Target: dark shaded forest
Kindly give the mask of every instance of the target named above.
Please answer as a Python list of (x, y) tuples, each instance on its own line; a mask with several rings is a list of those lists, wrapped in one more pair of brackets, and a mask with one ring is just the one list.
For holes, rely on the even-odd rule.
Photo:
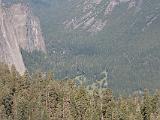
[[(40, 20), (42, 30), (46, 45), (47, 50), (47, 54), (35, 51), (31, 53), (27, 53), (26, 51), (22, 50), (23, 59), (26, 67), (30, 73), (31, 73), (38, 69), (42, 71), (46, 71), (50, 70), (54, 72), (54, 77), (59, 80), (67, 78), (73, 78), (83, 74), (90, 84), (94, 83), (99, 77), (103, 71), (107, 71), (108, 75), (108, 85), (114, 92), (127, 93), (132, 93), (133, 91), (142, 90), (146, 88), (150, 89), (152, 92), (156, 89), (160, 89), (160, 53), (159, 55), (160, 47), (160, 33), (159, 35), (160, 27), (160, 0), (148, 0), (143, 3), (140, 8), (140, 11), (135, 13), (137, 11), (137, 7), (128, 10), (127, 3), (122, 3), (118, 6), (115, 9), (109, 16), (104, 16), (101, 11), (107, 7), (104, 3), (108, 4), (110, 0), (102, 0), (102, 3), (97, 6), (90, 10), (93, 13), (99, 13), (94, 17), (96, 18), (108, 21), (108, 25), (101, 31), (93, 35), (81, 28), (75, 30), (71, 29), (67, 29), (63, 23), (67, 20), (71, 21), (75, 16), (79, 22), (88, 12), (82, 13), (84, 7), (83, 0), (13, 0), (5, 0), (6, 4), (10, 5), (10, 4), (22, 2), (29, 4), (34, 13)], [(77, 5), (81, 7), (77, 8)], [(142, 1), (140, 0), (134, 0), (137, 1)]]
[(111, 89), (101, 87), (101, 83), (99, 81), (99, 87), (92, 86), (86, 87), (81, 81), (79, 85), (72, 80), (54, 80), (54, 76), (52, 72), (45, 73), (37, 72), (31, 75), (26, 71), (24, 75), (20, 75), (16, 70), (13, 65), (10, 70), (6, 64), (0, 64), (0, 120), (160, 120), (160, 93), (157, 89), (153, 95), (147, 89), (142, 93), (134, 93), (127, 97), (122, 96), (116, 97), (113, 94)]
[[(115, 92), (125, 92), (130, 93), (137, 90), (141, 90), (147, 88), (151, 90), (160, 89), (160, 53), (159, 55), (160, 47), (160, 33), (159, 35), (160, 27), (160, 14), (159, 16), (160, 10), (160, 0), (152, 0), (144, 1), (141, 7), (141, 11), (135, 14), (136, 7), (127, 11), (127, 3), (124, 4), (122, 3), (118, 6), (115, 9), (109, 16), (104, 16), (100, 11), (106, 8), (104, 3), (108, 4), (110, 0), (102, 0), (102, 3), (95, 8), (90, 11), (94, 13), (99, 13), (95, 18), (107, 20), (108, 24), (103, 30), (93, 35), (87, 32), (81, 28), (74, 30), (66, 29), (63, 23), (67, 20), (71, 21), (75, 16), (79, 22), (88, 12), (82, 13), (84, 7), (83, 0), (74, 0), (70, 2), (66, 0), (30, 0), (30, 5), (33, 10), (34, 14), (38, 16), (41, 22), (41, 26), (42, 30), (45, 40), (47, 51), (47, 55), (37, 52), (30, 53), (22, 52), (25, 65), (30, 72), (40, 69), (44, 71), (53, 70), (56, 79), (64, 79), (65, 77), (72, 78), (84, 73), (84, 75), (87, 79), (89, 83), (94, 83), (99, 77), (103, 71), (108, 71), (108, 86)], [(151, 22), (153, 18), (158, 18), (153, 22), (147, 28), (147, 24)], [(78, 4), (80, 7), (76, 8)]]

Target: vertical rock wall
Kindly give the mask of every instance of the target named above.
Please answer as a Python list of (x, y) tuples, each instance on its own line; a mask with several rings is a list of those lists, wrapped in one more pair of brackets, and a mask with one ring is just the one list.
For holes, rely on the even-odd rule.
[(0, 62), (4, 62), (8, 64), (9, 66), (14, 65), (15, 65), (16, 68), (22, 75), (26, 69), (25, 67), (21, 53), (21, 48), (29, 52), (31, 52), (34, 50), (36, 50), (46, 52), (44, 40), (42, 36), (39, 19), (33, 15), (30, 9), (27, 5), (19, 4), (14, 5), (10, 7), (6, 7), (1, 5), (1, 2), (0, 5)]

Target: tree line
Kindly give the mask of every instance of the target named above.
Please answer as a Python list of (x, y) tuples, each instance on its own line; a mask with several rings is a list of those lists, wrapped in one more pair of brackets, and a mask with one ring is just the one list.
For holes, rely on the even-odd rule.
[(150, 94), (148, 90), (144, 90), (144, 93), (140, 95), (135, 93), (133, 95), (126, 97), (121, 96), (117, 97), (114, 96), (111, 89), (99, 87), (89, 86), (84, 86), (82, 82), (79, 86), (74, 80), (55, 80), (52, 72), (45, 73), (37, 72), (31, 75), (26, 71), (24, 75), (20, 75), (16, 70), (14, 66), (11, 67), (11, 69), (5, 64), (0, 63), (0, 120), (160, 120), (160, 92), (157, 90), (154, 94)]

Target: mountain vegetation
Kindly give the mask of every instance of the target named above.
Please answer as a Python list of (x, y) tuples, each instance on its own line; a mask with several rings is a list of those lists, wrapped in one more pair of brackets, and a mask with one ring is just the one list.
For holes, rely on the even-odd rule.
[[(160, 4), (159, 0), (146, 0), (148, 1), (140, 0), (101, 0), (100, 4), (96, 3), (96, 0), (36, 0), (30, 1), (30, 3), (35, 14), (39, 16), (44, 37), (48, 53), (45, 56), (40, 53), (27, 54), (26, 51), (23, 57), (26, 65), (29, 71), (33, 71), (39, 68), (43, 71), (54, 70), (56, 80), (57, 79), (72, 78), (80, 75), (84, 75), (90, 83), (94, 83), (101, 75), (102, 71), (107, 71), (108, 75), (108, 86), (112, 88), (115, 92), (117, 88), (122, 91), (124, 90), (129, 92), (147, 88), (151, 90), (159, 88), (160, 80), (160, 57), (159, 53), (160, 29), (160, 13)], [(105, 23), (107, 20), (106, 24), (97, 24), (102, 26), (95, 26), (95, 23)], [(40, 56), (35, 58), (36, 55)], [(38, 61), (40, 62), (33, 62)]]
[[(160, 1), (158, 0), (76, 0), (0, 0), (0, 91), (0, 120), (160, 120), (160, 53)], [(16, 56), (20, 55), (20, 61)]]
[(4, 2), (9, 5), (15, 3), (24, 2), (33, 9), (35, 15), (39, 17), (47, 51), (45, 55), (39, 51), (27, 52), (23, 49), (22, 54), (25, 65), (29, 71), (31, 73), (37, 70), (45, 72), (50, 70), (54, 72), (55, 78), (60, 80), (68, 78), (72, 79), (81, 76), (87, 79), (87, 84), (91, 85), (100, 79), (104, 79), (102, 73), (107, 72), (107, 86), (117, 93), (117, 92), (130, 93), (134, 91), (140, 91), (146, 88), (152, 91), (156, 89), (160, 88), (160, 57), (159, 53), (160, 49), (160, 11), (160, 4), (159, 0), (107, 0), (5, 0)]
[(84, 86), (82, 81), (78, 86), (74, 81), (69, 79), (60, 81), (55, 80), (52, 72), (45, 73), (37, 72), (31, 75), (27, 72), (21, 76), (16, 70), (14, 66), (9, 70), (8, 66), (1, 63), (0, 66), (0, 119), (3, 120), (160, 120), (160, 92), (156, 90), (155, 94), (151, 94), (145, 89), (143, 94), (135, 93), (128, 97), (120, 96), (114, 96), (111, 89), (103, 88), (99, 82), (99, 87), (92, 86), (88, 87)]

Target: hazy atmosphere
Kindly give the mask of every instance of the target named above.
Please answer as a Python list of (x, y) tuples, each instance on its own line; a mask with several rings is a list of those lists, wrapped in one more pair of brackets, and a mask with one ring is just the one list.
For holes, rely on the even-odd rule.
[(160, 0), (0, 0), (0, 98), (0, 120), (91, 120), (160, 120), (160, 29)]

